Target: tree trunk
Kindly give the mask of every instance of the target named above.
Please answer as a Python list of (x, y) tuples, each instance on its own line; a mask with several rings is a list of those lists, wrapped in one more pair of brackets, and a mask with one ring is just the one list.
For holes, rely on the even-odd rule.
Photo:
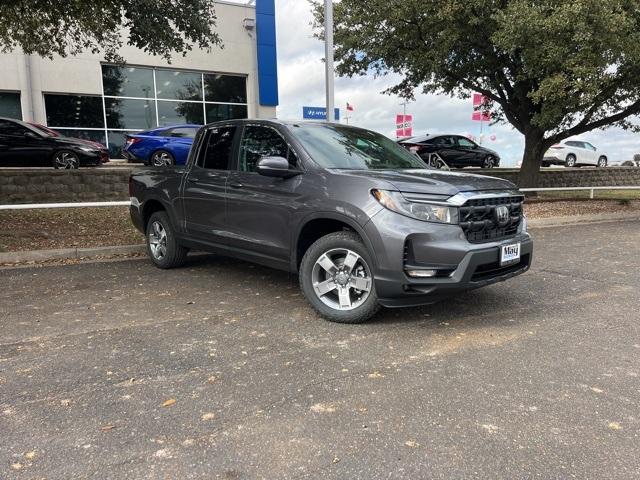
[(547, 147), (544, 137), (544, 132), (536, 130), (525, 132), (525, 148), (522, 165), (519, 176), (518, 186), (522, 188), (534, 188), (538, 186), (539, 177), (539, 173), (545, 151)]

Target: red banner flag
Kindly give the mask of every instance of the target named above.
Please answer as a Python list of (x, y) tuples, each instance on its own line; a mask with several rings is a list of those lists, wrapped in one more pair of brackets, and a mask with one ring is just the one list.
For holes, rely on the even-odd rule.
[(473, 93), (473, 106), (472, 121), (491, 121), (491, 113), (487, 110), (482, 110), (482, 107), (488, 103), (487, 97), (483, 95), (478, 93)]
[(412, 125), (413, 116), (411, 115), (397, 114), (396, 119), (396, 137), (398, 138), (405, 137), (409, 137), (413, 136)]

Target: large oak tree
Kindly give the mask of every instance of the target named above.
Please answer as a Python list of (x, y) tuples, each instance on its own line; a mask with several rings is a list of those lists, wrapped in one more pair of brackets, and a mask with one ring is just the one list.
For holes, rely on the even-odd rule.
[(173, 54), (185, 54), (195, 47), (205, 49), (222, 45), (216, 30), (216, 18), (213, 0), (10, 0), (0, 2), (0, 51), (6, 52), (19, 48), (28, 54), (35, 54), (50, 58), (55, 54), (65, 56), (87, 51), (104, 54), (106, 59), (121, 60), (118, 54), (119, 49), (126, 44), (139, 48), (150, 54), (162, 56), (169, 60)]
[[(345, 76), (394, 73), (402, 75), (402, 81), (387, 91), (409, 98), (418, 90), (467, 98), (473, 91), (483, 93), (489, 100), (487, 105), (497, 121), (507, 121), (525, 136), (525, 148), (520, 178), (520, 186), (535, 186), (544, 152), (555, 142), (596, 129), (614, 125), (630, 128), (633, 115), (640, 113), (640, 0), (342, 0), (334, 5), (337, 72)], [(313, 0), (317, 28), (321, 35), (323, 16), (322, 2)]]

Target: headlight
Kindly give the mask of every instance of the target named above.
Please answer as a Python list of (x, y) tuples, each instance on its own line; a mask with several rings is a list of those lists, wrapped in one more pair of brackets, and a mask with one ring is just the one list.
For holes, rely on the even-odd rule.
[(88, 146), (79, 146), (78, 148), (83, 151), (90, 153), (94, 152), (97, 150), (93, 148)]
[(458, 224), (458, 211), (457, 207), (427, 202), (410, 202), (399, 192), (380, 190), (373, 190), (372, 193), (377, 200), (386, 208), (397, 213), (413, 218), (424, 221), (440, 223)]

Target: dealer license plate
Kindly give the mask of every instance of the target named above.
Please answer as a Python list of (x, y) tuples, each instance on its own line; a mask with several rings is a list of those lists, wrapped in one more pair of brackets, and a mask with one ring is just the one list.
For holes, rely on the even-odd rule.
[(519, 243), (507, 245), (501, 247), (500, 264), (502, 266), (514, 263), (520, 260), (520, 250), (521, 244)]

